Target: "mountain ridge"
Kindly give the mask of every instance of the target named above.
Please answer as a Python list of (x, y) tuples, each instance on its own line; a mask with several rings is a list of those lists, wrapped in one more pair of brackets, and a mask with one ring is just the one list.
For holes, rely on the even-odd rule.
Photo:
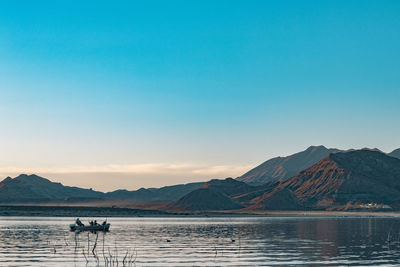
[[(302, 204), (304, 206), (311, 209), (324, 209), (339, 206), (343, 207), (349, 204), (356, 203), (360, 204), (375, 203), (380, 203), (398, 206), (400, 199), (400, 160), (389, 156), (380, 152), (364, 150), (358, 150), (356, 151), (335, 153), (329, 155), (319, 162), (307, 169), (298, 173), (297, 175), (278, 185), (274, 190), (274, 192), (285, 189), (291, 190)], [(268, 199), (269, 195), (264, 195), (256, 201), (254, 208), (260, 207), (265, 199)]]
[(342, 151), (334, 148), (327, 148), (322, 145), (317, 146), (309, 146), (306, 150), (284, 157), (277, 157), (270, 159), (259, 165), (237, 178), (237, 180), (245, 182), (254, 185), (259, 185), (273, 181), (285, 181), (299, 172), (311, 166), (319, 161), (330, 153), (336, 153)]
[(44, 202), (54, 200), (62, 201), (76, 199), (96, 199), (102, 196), (103, 192), (94, 191), (90, 189), (86, 189), (75, 187), (65, 186), (60, 183), (56, 183), (42, 177), (32, 174), (33, 175), (22, 174), (14, 178), (8, 177), (0, 182), (0, 202)]
[(395, 157), (400, 148), (386, 154), (379, 150), (366, 148), (358, 150), (351, 149), (344, 151), (336, 149), (328, 149), (323, 146), (311, 146), (306, 150), (287, 157), (279, 157), (266, 161), (272, 164), (293, 161), (295, 166), (308, 165), (327, 152), (326, 156), (309, 167), (299, 171), (290, 178), (284, 177), (296, 168), (289, 168), (292, 164), (282, 165), (287, 168), (279, 173), (283, 179), (269, 179), (266, 183), (258, 184), (231, 178), (221, 179), (213, 179), (206, 182), (201, 182), (175, 185), (158, 188), (143, 188), (133, 191), (122, 189), (106, 193), (82, 188), (66, 186), (36, 175), (22, 174), (14, 178), (6, 177), (0, 184), (0, 203), (83, 203), (133, 203), (146, 205), (150, 203), (162, 209), (195, 211), (197, 209), (202, 211), (207, 210), (292, 210), (315, 209), (344, 209), (355, 208), (370, 203), (379, 203), (388, 205), (395, 209), (400, 208), (400, 159)]
[[(341, 210), (364, 209), (369, 205), (398, 210), (400, 206), (400, 160), (374, 149), (362, 149), (331, 153), (310, 167), (299, 172), (294, 176), (284, 181), (272, 181), (265, 184), (256, 186), (228, 178), (224, 180), (212, 180), (204, 184), (202, 189), (207, 188), (212, 190), (213, 194), (200, 189), (191, 193), (190, 197), (185, 196), (176, 202), (171, 208), (193, 210), (200, 207), (199, 202), (201, 202), (201, 210), (232, 210), (235, 206), (228, 199), (241, 206), (243, 211), (273, 210)], [(214, 206), (220, 201), (225, 202), (220, 206)]]
[(13, 178), (7, 177), (0, 182), (0, 203), (34, 203), (57, 202), (66, 202), (103, 201), (107, 200), (114, 201), (126, 201), (138, 203), (150, 203), (169, 202), (175, 200), (192, 191), (199, 188), (204, 184), (203, 182), (183, 184), (147, 189), (143, 188), (133, 191), (122, 189), (106, 193), (77, 187), (65, 186), (60, 183), (51, 181), (47, 179), (34, 174), (29, 175), (25, 174), (21, 174)]

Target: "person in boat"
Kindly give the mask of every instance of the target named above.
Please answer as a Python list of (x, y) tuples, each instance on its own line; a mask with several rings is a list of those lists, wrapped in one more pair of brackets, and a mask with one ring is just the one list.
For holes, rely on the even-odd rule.
[(97, 220), (94, 221), (94, 226), (98, 226)]
[(76, 224), (79, 226), (84, 226), (82, 222), (81, 222), (79, 218), (76, 219)]
[(103, 221), (102, 226), (105, 226), (106, 225), (106, 221)]

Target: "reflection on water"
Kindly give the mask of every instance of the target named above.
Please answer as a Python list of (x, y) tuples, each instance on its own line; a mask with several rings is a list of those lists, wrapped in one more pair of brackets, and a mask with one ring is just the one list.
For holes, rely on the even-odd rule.
[(0, 217), (0, 266), (215, 266), (269, 266), (273, 265), (332, 266), (376, 266), (380, 265), (391, 266), (400, 266), (400, 220), (393, 218), (332, 218), (290, 217), (212, 218), (116, 218), (108, 219), (111, 224), (110, 233), (90, 233), (84, 232), (77, 234), (68, 231), (68, 226), (75, 218), (56, 218)]

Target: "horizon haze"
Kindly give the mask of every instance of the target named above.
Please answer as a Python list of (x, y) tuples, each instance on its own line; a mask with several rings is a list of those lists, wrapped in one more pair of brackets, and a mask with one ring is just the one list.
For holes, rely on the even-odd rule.
[[(216, 166), (210, 167), (206, 166), (186, 165), (173, 165), (167, 166), (159, 164), (150, 165), (150, 164), (139, 165), (119, 166), (114, 165), (85, 168), (51, 169), (33, 169), (29, 172), (24, 172), (24, 170), (12, 169), (0, 169), (0, 173), (6, 173), (7, 178), (9, 177), (14, 178), (20, 175), (39, 175), (53, 182), (59, 182), (67, 186), (90, 188), (98, 191), (109, 192), (122, 189), (129, 190), (137, 190), (141, 188), (160, 188), (166, 186), (170, 186), (198, 182), (205, 182), (212, 179), (236, 178), (240, 181), (252, 183), (247, 176), (251, 177), (254, 172), (262, 177), (265, 175), (264, 165), (266, 164), (276, 178), (282, 175), (288, 179), (298, 172), (320, 160), (330, 153), (343, 152), (355, 150), (367, 150), (378, 151), (386, 154), (392, 157), (400, 158), (399, 154), (400, 148), (394, 150), (386, 153), (377, 148), (345, 149), (327, 148), (322, 145), (318, 146), (311, 146), (303, 151), (298, 151), (290, 155), (278, 156), (264, 160), (253, 166)], [(147, 179), (145, 183), (141, 182), (141, 186), (134, 187), (131, 182), (125, 187), (127, 181), (137, 176), (139, 180), (143, 179)], [(159, 174), (165, 178), (168, 174), (170, 179), (163, 185), (157, 180)], [(288, 166), (284, 167), (289, 161), (292, 169), (287, 174), (285, 170)], [(99, 179), (112, 182), (98, 186)], [(234, 173), (238, 175), (221, 176), (221, 173)], [(280, 162), (272, 163), (275, 159), (280, 159)], [(257, 184), (263, 184), (265, 181)]]

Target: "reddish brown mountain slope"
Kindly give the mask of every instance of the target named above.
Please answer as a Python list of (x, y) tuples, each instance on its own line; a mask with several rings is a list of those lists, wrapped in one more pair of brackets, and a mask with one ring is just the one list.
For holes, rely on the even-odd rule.
[(398, 206), (400, 199), (400, 160), (375, 151), (365, 150), (354, 151), (331, 154), (316, 164), (279, 185), (270, 193), (254, 199), (255, 204), (252, 208), (263, 208), (265, 203), (271, 196), (284, 189), (292, 191), (297, 198), (293, 200), (298, 201), (307, 208), (322, 209), (342, 206), (351, 203), (382, 203), (394, 206)]
[(329, 154), (339, 152), (339, 150), (335, 149), (329, 149), (323, 146), (311, 146), (304, 151), (285, 157), (277, 157), (269, 160), (249, 171), (236, 180), (242, 181), (248, 183), (252, 185), (259, 185), (264, 184), (268, 182), (275, 181), (284, 181), (294, 176), (300, 171), (304, 170), (309, 167), (316, 163), (325, 157)]

